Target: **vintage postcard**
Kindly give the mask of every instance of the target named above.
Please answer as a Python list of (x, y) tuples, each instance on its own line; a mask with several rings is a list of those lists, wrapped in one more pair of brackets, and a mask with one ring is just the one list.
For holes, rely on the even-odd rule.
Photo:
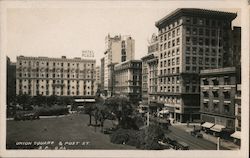
[(250, 9), (247, 1), (226, 0), (214, 1), (152, 1), (148, 0), (142, 1), (49, 1), (0, 1), (0, 16), (1, 81), (1, 106), (0, 157), (177, 157), (228, 157), (247, 158), (249, 153), (249, 17)]

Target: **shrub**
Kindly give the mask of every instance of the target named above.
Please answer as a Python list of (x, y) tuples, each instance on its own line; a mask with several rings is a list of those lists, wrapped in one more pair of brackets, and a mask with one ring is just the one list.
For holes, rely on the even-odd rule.
[(133, 130), (129, 129), (120, 129), (122, 128), (119, 129), (110, 135), (111, 142), (117, 144), (125, 144), (129, 145), (134, 146), (137, 148), (141, 148), (143, 140), (142, 131)]

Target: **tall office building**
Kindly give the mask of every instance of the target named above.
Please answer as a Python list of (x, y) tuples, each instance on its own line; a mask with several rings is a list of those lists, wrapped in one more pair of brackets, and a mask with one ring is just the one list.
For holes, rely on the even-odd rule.
[(134, 59), (134, 49), (135, 43), (134, 38), (133, 40), (131, 36), (118, 36), (110, 37), (110, 35), (108, 35), (105, 40), (106, 47), (106, 51), (104, 53), (104, 90), (108, 92), (109, 95), (111, 95), (111, 90), (113, 81), (112, 80), (112, 75), (111, 73), (112, 69), (112, 65), (118, 63), (116, 64), (123, 62)]
[(68, 59), (64, 56), (61, 58), (35, 57), (18, 56), (16, 66), (16, 94), (27, 94), (31, 96), (41, 95), (48, 96), (52, 95), (63, 96), (94, 96), (96, 92), (95, 83), (96, 79), (95, 68), (96, 61), (94, 60), (81, 59), (81, 58)]
[(199, 74), (200, 70), (218, 68), (223, 67), (223, 63), (225, 63), (225, 57), (228, 55), (230, 47), (230, 42), (229, 37), (232, 30), (231, 21), (236, 18), (237, 14), (233, 13), (200, 9), (184, 8), (186, 9), (178, 9), (156, 22), (155, 26), (159, 29), (158, 36), (159, 40), (158, 71), (159, 80), (158, 87), (158, 98), (159, 102), (164, 104), (170, 110), (170, 117), (174, 120), (181, 122), (192, 121), (199, 118), (200, 100), (199, 89), (200, 85), (199, 78)]
[(143, 104), (147, 104), (151, 102), (157, 102), (157, 91), (158, 75), (157, 70), (158, 72), (158, 53), (159, 43), (158, 38), (156, 34), (153, 34), (150, 41), (149, 42), (147, 55), (143, 57), (142, 58), (142, 101)]
[(100, 78), (101, 76), (101, 71), (100, 66), (96, 66), (96, 70), (95, 71), (96, 75), (95, 79), (96, 77), (96, 87), (95, 85), (96, 91), (99, 90), (100, 90), (101, 82)]
[(104, 62), (104, 58), (105, 57), (101, 58), (101, 62), (100, 71), (100, 85), (101, 83), (100, 88), (103, 93), (104, 89), (104, 64), (105, 66)]

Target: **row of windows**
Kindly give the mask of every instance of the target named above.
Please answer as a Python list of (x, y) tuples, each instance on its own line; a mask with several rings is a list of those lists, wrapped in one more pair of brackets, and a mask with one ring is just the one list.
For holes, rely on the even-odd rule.
[(170, 30), (180, 25), (182, 21), (182, 19), (178, 19), (173, 22), (167, 25), (166, 27), (159, 29), (159, 32), (160, 34)]
[(61, 73), (65, 72), (70, 73), (70, 72), (75, 73), (73, 72), (78, 73), (80, 72), (81, 73), (92, 73), (96, 72), (92, 69), (86, 69), (82, 70), (76, 69), (68, 69), (70, 68), (66, 69), (62, 69), (64, 68), (59, 69), (58, 67), (58, 69), (52, 68), (51, 69), (47, 68), (42, 68), (38, 69), (40, 68), (31, 69), (31, 67), (25, 68), (27, 67), (22, 67), (24, 68), (19, 68), (18, 67), (17, 72), (20, 71), (25, 71), (32, 72), (30, 71), (36, 72), (40, 72), (38, 71), (43, 72), (48, 72), (46, 73), (51, 72), (59, 72), (57, 73), (61, 72)]
[[(78, 91), (77, 90), (75, 94), (75, 92), (67, 91), (67, 92), (66, 94), (62, 91), (58, 92), (52, 91), (53, 96), (54, 95), (80, 95), (80, 92)], [(44, 92), (36, 91), (36, 95), (48, 95), (50, 94), (49, 91)], [(83, 95), (94, 95), (94, 91), (89, 92), (83, 91)], [(27, 94), (31, 95), (31, 91), (28, 91), (28, 92), (20, 90), (19, 93), (20, 94)]]
[(160, 70), (160, 76), (170, 74), (180, 73), (180, 68), (178, 67), (175, 68), (174, 66), (173, 68), (163, 69)]
[[(53, 78), (57, 78), (55, 77), (60, 78), (66, 77), (68, 78), (81, 78), (79, 77), (79, 76), (78, 74), (74, 75), (66, 74), (68, 75), (59, 74), (55, 75), (57, 74), (50, 74), (52, 75), (46, 74), (42, 74), (38, 75), (40, 74), (38, 73), (34, 75), (32, 75), (28, 73), (29, 74), (23, 73), (25, 74), (20, 73), (19, 76), (20, 77), (32, 77), (30, 76), (37, 77), (45, 77), (49, 78), (51, 76)], [(94, 79), (95, 76), (92, 74), (93, 75), (89, 75), (85, 76), (85, 75), (81, 77), (82, 78), (89, 78)]]
[[(29, 85), (30, 86), (23, 85), (25, 86), (19, 85), (19, 89), (27, 89), (31, 90), (31, 86)], [(40, 89), (45, 89), (46, 86), (47, 91), (49, 89), (49, 85), (43, 86), (36, 85), (36, 87), (37, 89), (42, 88)], [(69, 84), (67, 87), (68, 91), (70, 89), (75, 89), (75, 87), (78, 91), (79, 88), (79, 85), (77, 85), (75, 86), (77, 87), (73, 86), (71, 87)], [(94, 85), (91, 85), (91, 87), (89, 86), (84, 85), (83, 87), (85, 91), (86, 87), (88, 89), (92, 88), (91, 89), (95, 88), (94, 87)], [(55, 90), (55, 86), (52, 86), (52, 89)], [(62, 86), (58, 86), (56, 87), (61, 87), (63, 90), (63, 85)]]
[(216, 46), (220, 46), (222, 45), (222, 41), (220, 40), (218, 41), (217, 39), (213, 38), (206, 38), (198, 37), (200, 38), (194, 37), (192, 37), (192, 38), (188, 36), (186, 38), (186, 44), (189, 45), (194, 45), (205, 46), (203, 45), (207, 46), (211, 46), (215, 47)]
[[(205, 48), (205, 49), (202, 47), (191, 47), (187, 46), (186, 49), (186, 55), (192, 55), (190, 54), (194, 55), (198, 55), (203, 56), (204, 54), (207, 56), (214, 56), (214, 57), (218, 55), (219, 56), (221, 56), (221, 53), (222, 49), (210, 48)], [(205, 53), (204, 52), (205, 50)]]
[[(37, 62), (39, 61), (32, 63), (37, 66), (42, 65), (51, 66), (49, 65), (57, 66), (55, 65), (60, 66), (65, 66), (63, 65), (71, 66), (69, 65), (74, 66), (76, 65), (78, 67), (79, 67), (79, 63), (66, 63), (68, 64), (64, 63), (61, 63), (57, 62), (59, 63), (52, 62), (54, 63), (44, 62)], [(28, 63), (25, 61), (19, 61), (19, 65), (22, 66), (20, 65), (25, 65)], [(86, 64), (85, 64), (82, 66), (86, 67), (86, 65), (87, 65), (88, 68), (90, 65), (91, 65), (92, 69), (94, 66), (94, 64)], [(33, 62), (29, 61), (28, 64), (29, 66), (33, 65), (31, 63)]]
[(180, 92), (180, 90), (179, 86), (160, 86), (160, 92)]
[(221, 36), (222, 35), (222, 31), (221, 30), (211, 29), (213, 30), (208, 29), (193, 27), (195, 28), (190, 27), (186, 27), (186, 35), (190, 35), (195, 36), (195, 35), (204, 36), (211, 37), (209, 36), (214, 37), (217, 35)]
[(218, 27), (225, 26), (230, 26), (230, 21), (229, 21), (225, 19), (226, 20), (221, 20), (209, 19), (205, 18), (191, 17), (186, 17), (185, 23), (186, 22), (188, 24), (198, 25), (203, 26), (208, 26), (215, 27), (220, 26)]
[[(75, 83), (75, 81), (76, 81), (76, 84), (79, 84), (79, 81), (77, 80), (56, 80), (52, 80), (52, 83), (64, 83), (64, 81), (67, 81), (68, 85), (70, 83)], [(49, 80), (35, 80), (37, 84), (38, 84), (42, 82), (42, 83), (46, 81), (46, 84), (49, 84)], [(28, 82), (30, 85), (32, 80), (28, 80), (24, 79), (25, 80), (19, 79), (21, 80), (18, 80), (20, 84), (23, 82)], [(89, 83), (93, 84), (95, 82), (87, 81), (83, 81), (83, 84)]]
[[(211, 67), (203, 66), (198, 66), (200, 67), (194, 66), (186, 66), (186, 71), (189, 72), (200, 72), (202, 70), (207, 69), (211, 69)], [(214, 69), (216, 66), (217, 65), (214, 65)]]
[[(211, 96), (210, 94), (210, 97), (212, 97), (218, 98), (220, 96), (225, 98), (226, 99), (230, 99), (231, 97), (231, 95), (229, 91), (225, 91), (224, 90), (223, 95), (219, 95), (219, 92), (217, 91), (212, 91), (211, 95), (212, 94)], [(206, 92), (203, 92), (203, 96), (206, 98), (208, 98), (209, 97), (209, 92), (208, 91), (204, 91)]]
[[(202, 65), (204, 64), (209, 65), (211, 62), (211, 65), (216, 65), (217, 63), (215, 62), (217, 62), (216, 58), (205, 58), (201, 57), (197, 58), (198, 57), (193, 57), (187, 56), (186, 59), (186, 64), (193, 64), (198, 65), (196, 64)], [(218, 59), (218, 63), (221, 63), (221, 61), (222, 60)]]
[(180, 54), (180, 49), (178, 46), (176, 49), (172, 49), (170, 52), (170, 50), (166, 52), (166, 51), (162, 53), (160, 53), (160, 59), (166, 58), (169, 57), (173, 57)]
[(177, 85), (180, 81), (179, 80), (179, 76), (175, 77), (164, 77), (160, 78), (159, 82), (160, 80), (160, 84), (172, 84), (170, 83), (174, 84), (177, 83)]
[(176, 37), (177, 36), (181, 35), (180, 34), (180, 28), (177, 28), (177, 29), (170, 31), (169, 32), (165, 34), (160, 36), (160, 42), (166, 41)]
[(177, 39), (169, 41), (163, 44), (160, 44), (160, 51), (165, 50), (168, 48), (168, 49), (172, 47), (179, 46), (180, 44), (180, 38), (177, 38)]
[(212, 82), (209, 83), (209, 80), (207, 79), (203, 79), (202, 82), (203, 85), (211, 85), (211, 84), (216, 85), (220, 85), (218, 84), (225, 85), (230, 85), (233, 80), (229, 77), (225, 76), (223, 79), (223, 83), (219, 83), (219, 80), (217, 79), (212, 79)]
[(171, 66), (179, 65), (180, 63), (180, 58), (178, 57), (176, 58), (174, 58), (166, 60), (160, 62), (160, 68), (164, 67)]
[[(217, 103), (213, 103), (211, 107), (210, 105), (211, 109), (211, 111), (214, 112), (220, 113), (218, 112), (220, 111), (219, 104)], [(225, 113), (231, 112), (230, 111), (230, 105), (228, 104), (223, 104), (223, 108), (222, 112)], [(204, 107), (204, 109), (205, 111), (209, 111), (209, 105), (206, 101), (206, 103), (203, 103)]]

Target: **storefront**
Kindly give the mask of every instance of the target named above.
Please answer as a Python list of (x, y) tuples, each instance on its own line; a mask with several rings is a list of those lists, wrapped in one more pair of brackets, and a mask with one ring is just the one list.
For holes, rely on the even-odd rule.
[(232, 135), (231, 133), (231, 137), (234, 139), (234, 143), (240, 146), (241, 140), (241, 131), (235, 131)]

